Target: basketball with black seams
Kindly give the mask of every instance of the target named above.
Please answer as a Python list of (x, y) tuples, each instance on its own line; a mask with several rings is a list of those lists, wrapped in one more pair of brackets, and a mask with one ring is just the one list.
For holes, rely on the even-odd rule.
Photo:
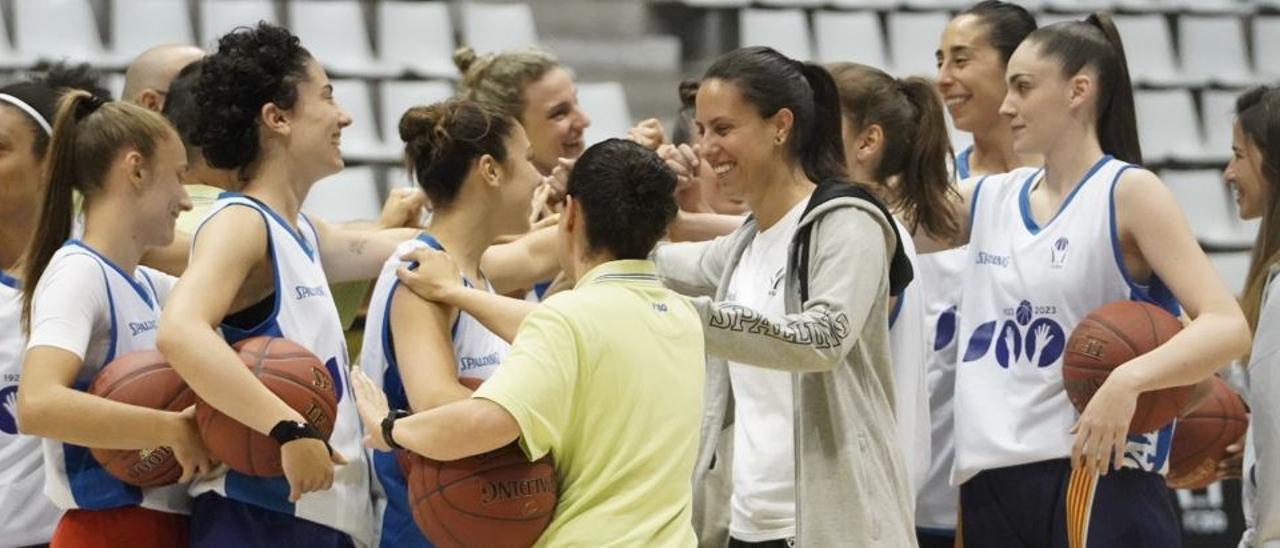
[[(89, 387), (89, 393), (114, 401), (153, 409), (180, 412), (195, 403), (195, 395), (159, 351), (135, 351), (117, 357), (100, 370)], [(113, 477), (127, 484), (142, 487), (155, 487), (176, 483), (182, 475), (182, 468), (170, 447), (160, 446), (138, 450), (90, 449), (93, 458)]]

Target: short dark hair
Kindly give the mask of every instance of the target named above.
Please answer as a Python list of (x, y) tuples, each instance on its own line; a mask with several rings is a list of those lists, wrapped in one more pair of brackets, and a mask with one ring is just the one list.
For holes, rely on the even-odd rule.
[(607, 252), (617, 259), (645, 259), (656, 242), (662, 237), (678, 210), (673, 194), (676, 184), (676, 175), (654, 152), (634, 142), (613, 138), (591, 146), (579, 158), (568, 180), (567, 193), (581, 206), (585, 219), (588, 249), (592, 252)]
[(195, 93), (200, 109), (191, 139), (202, 151), (209, 164), (214, 168), (239, 170), (241, 179), (250, 177), (246, 169), (260, 156), (258, 117), (263, 105), (272, 103), (285, 110), (292, 108), (298, 99), (297, 85), (306, 80), (306, 63), (312, 55), (301, 46), (299, 39), (285, 28), (261, 22), (254, 28), (241, 27), (219, 38), (217, 51), (205, 58)]
[(191, 63), (181, 69), (171, 83), (161, 112), (175, 128), (189, 154), (198, 152), (200, 148), (193, 144), (191, 136), (197, 126), (197, 119), (200, 112), (200, 105), (196, 96), (196, 90), (202, 71), (203, 59)]
[[(25, 103), (40, 115), (49, 127), (53, 125), (58, 101), (68, 91), (83, 90), (103, 101), (108, 101), (112, 99), (110, 92), (103, 87), (100, 74), (87, 63), (73, 64), (62, 62), (49, 63), (41, 62), (35, 66), (26, 79), (0, 88), (0, 93), (10, 95)], [(33, 133), (32, 153), (36, 159), (43, 159), (50, 144), (51, 135), (29, 113), (23, 112), (24, 118), (28, 120)]]

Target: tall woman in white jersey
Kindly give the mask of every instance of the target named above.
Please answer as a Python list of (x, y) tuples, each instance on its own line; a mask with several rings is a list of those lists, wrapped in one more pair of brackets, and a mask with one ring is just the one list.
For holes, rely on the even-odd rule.
[[(388, 259), (373, 290), (360, 364), (396, 408), (423, 411), (469, 397), (472, 391), (457, 380), (461, 377), (487, 380), (508, 351), (509, 343), (483, 326), (472, 316), (445, 305), (420, 299), (397, 281), (397, 270), (411, 265), (399, 257), (413, 249), (429, 247), (446, 251), (459, 268), (466, 285), (500, 293), (520, 288), (520, 282), (497, 264), (491, 244), (498, 236), (528, 231), (533, 189), (543, 180), (531, 162), (532, 152), (523, 128), (514, 120), (479, 102), (461, 99), (408, 109), (400, 119), (399, 132), (405, 144), (405, 163), (434, 206), (431, 222), (423, 235), (402, 244), (395, 255)], [(380, 544), (387, 547), (431, 546), (414, 523), (401, 470), (393, 453), (373, 452), (375, 475), (387, 498), (387, 506), (379, 520)], [(549, 245), (540, 260), (551, 264), (556, 258)]]
[[(852, 63), (841, 63), (828, 67), (839, 89), (842, 111), (842, 132), (846, 162), (852, 180), (871, 183), (893, 214), (900, 233), (912, 233), (916, 226), (945, 240), (959, 233), (959, 221), (950, 206), (955, 193), (950, 180), (947, 163), (951, 150), (942, 106), (929, 80), (916, 77), (897, 79), (873, 67)], [(915, 281), (895, 300), (889, 316), (891, 351), (894, 369), (895, 416), (898, 428), (898, 440), (908, 464), (907, 468), (913, 494), (918, 494), (925, 482), (931, 461), (929, 396), (926, 387), (927, 332), (923, 283)], [(918, 262), (913, 244), (904, 238), (904, 249), (915, 270)]]
[(1252, 415), (1245, 450), (1242, 483), (1244, 490), (1246, 528), (1241, 547), (1280, 547), (1280, 429), (1280, 407), (1275, 400), (1280, 387), (1280, 338), (1280, 292), (1275, 283), (1280, 263), (1280, 87), (1260, 86), (1238, 97), (1233, 132), (1233, 155), (1225, 174), (1226, 182), (1234, 192), (1241, 219), (1262, 219), (1254, 250), (1241, 306), (1255, 334), (1247, 370), (1248, 398)]
[[(960, 349), (955, 400), (956, 448), (953, 481), (960, 483), (963, 541), (970, 545), (1006, 545), (1034, 538), (1033, 544), (1111, 546), (1134, 542), (1175, 546), (1181, 537), (1162, 479), (1172, 427), (1134, 437), (1126, 435), (1139, 393), (1199, 382), (1247, 349), (1249, 338), (1243, 314), (1199, 247), (1169, 190), (1151, 173), (1129, 163), (1141, 160), (1123, 45), (1108, 15), (1095, 15), (1082, 22), (1060, 23), (1034, 31), (1012, 55), (1007, 73), (1009, 92), (1000, 112), (1010, 118), (1015, 151), (1043, 154), (1045, 168), (1025, 168), (963, 186), (968, 215), (969, 266), (961, 309)], [(1065, 339), (1086, 314), (1107, 302), (1140, 298), (1176, 308), (1175, 296), (1193, 321), (1166, 344), (1115, 369), (1079, 417), (1067, 400), (1060, 378)]]
[[(298, 211), (315, 182), (342, 169), (341, 131), (351, 121), (334, 101), (332, 87), (320, 64), (283, 28), (262, 24), (252, 29), (239, 29), (220, 38), (217, 51), (205, 59), (195, 95), (202, 107), (190, 138), (213, 168), (234, 170), (244, 182), (241, 193), (223, 193), (194, 237), (190, 263), (165, 310), (158, 345), (199, 396), (232, 418), (280, 442), (284, 477), (258, 478), (230, 472), (193, 486), (192, 544), (196, 546), (252, 546), (273, 545), (342, 546), (372, 542), (372, 523), (368, 463), (360, 444), (361, 428), (350, 397), (347, 349), (328, 283), (373, 277), (396, 243), (369, 233), (343, 232)], [(288, 406), (248, 372), (229, 344), (256, 334), (284, 337), (301, 345), (323, 360), (336, 382), (339, 414), (328, 445)]]
[[(134, 450), (170, 445), (183, 468), (183, 483), (211, 468), (194, 423), (194, 407), (182, 412), (154, 410), (114, 402), (85, 393), (99, 369), (117, 357), (130, 352), (155, 349), (155, 330), (161, 306), (174, 279), (138, 264), (145, 250), (171, 243), (176, 215), (192, 206), (179, 180), (186, 158), (176, 133), (159, 115), (127, 103), (109, 103), (80, 90), (61, 98), (50, 144), (48, 179), (38, 227), (28, 251), (24, 274), (23, 318), (29, 337), (18, 393), (18, 423), (24, 433), (44, 437), (45, 494), (66, 511), (52, 538), (52, 546), (107, 545), (170, 546), (186, 543), (189, 502), (185, 484), (143, 489), (127, 485), (109, 476), (91, 456), (87, 447)], [(85, 227), (82, 239), (70, 239), (74, 190), (84, 195)]]

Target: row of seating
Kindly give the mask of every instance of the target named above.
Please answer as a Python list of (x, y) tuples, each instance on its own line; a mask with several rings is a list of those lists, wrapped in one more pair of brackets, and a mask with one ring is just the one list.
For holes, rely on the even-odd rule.
[[(1030, 9), (1068, 12), (1102, 10), (1133, 12), (1243, 13), (1263, 9), (1280, 9), (1280, 0), (1017, 0), (1019, 4)], [(959, 10), (974, 4), (974, 0), (682, 0), (685, 5), (702, 8), (740, 8), (753, 6), (858, 9), (872, 9), (885, 11), (901, 9), (925, 11), (930, 10)]]
[[(0, 20), (0, 68), (21, 68), (41, 59), (70, 59), (86, 61), (103, 68), (121, 68), (145, 48), (164, 43), (213, 44), (218, 36), (236, 27), (261, 21), (287, 24), (331, 71), (342, 75), (375, 78), (402, 76), (457, 78), (451, 57), (457, 46), (449, 2), (384, 0), (372, 4), (373, 25), (366, 25), (366, 6), (360, 0), (288, 1), (281, 15), (274, 0), (197, 0), (194, 14), (186, 0), (111, 0), (108, 16), (110, 43), (100, 37), (91, 0), (13, 0), (14, 33), (10, 41)], [(481, 52), (524, 47), (537, 43), (532, 11), (526, 3), (465, 3), (460, 4), (461, 35), (466, 43)], [(373, 40), (365, 30), (373, 28)]]
[[(1160, 86), (1242, 86), (1257, 82), (1280, 79), (1280, 16), (1180, 15), (1172, 18), (1159, 14), (1115, 15), (1116, 23), (1125, 44), (1132, 77), (1140, 85)], [(950, 12), (891, 12), (884, 15), (871, 11), (844, 11), (751, 8), (739, 10), (740, 42), (744, 45), (768, 45), (792, 57), (823, 62), (854, 60), (885, 68), (897, 75), (936, 75), (936, 51), (941, 34), (950, 17)], [(1080, 16), (1060, 14), (1039, 14), (1041, 25)], [(1252, 57), (1246, 42), (1251, 32), (1253, 38)]]

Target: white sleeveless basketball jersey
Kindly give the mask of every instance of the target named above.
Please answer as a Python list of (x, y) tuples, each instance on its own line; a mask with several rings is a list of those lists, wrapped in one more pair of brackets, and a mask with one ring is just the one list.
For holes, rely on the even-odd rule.
[(924, 303), (926, 373), (931, 429), (930, 443), (932, 458), (926, 478), (917, 498), (916, 521), (918, 528), (950, 531), (956, 528), (959, 496), (959, 490), (949, 483), (954, 456), (953, 401), (955, 386), (956, 350), (958, 307), (961, 301), (963, 280), (968, 251), (964, 247), (918, 256), (916, 263), (916, 273)]
[(43, 544), (49, 541), (61, 513), (43, 493), (44, 481), (42, 446), (41, 438), (20, 433), (17, 420), (17, 393), (26, 343), (20, 324), (21, 312), (21, 294), (18, 281), (0, 270), (0, 517), (0, 539), (18, 546)]
[[(1063, 387), (1061, 368), (1066, 339), (1080, 320), (1096, 308), (1113, 301), (1142, 300), (1155, 303), (1176, 314), (1178, 305), (1156, 277), (1149, 288), (1134, 284), (1124, 268), (1115, 229), (1113, 189), (1123, 171), (1132, 166), (1105, 155), (1089, 171), (1044, 227), (1031, 218), (1028, 193), (1042, 170), (1027, 167), (980, 181), (972, 200), (969, 272), (964, 282), (955, 404), (956, 451), (952, 482), (958, 485), (982, 470), (1068, 457), (1074, 439), (1068, 430), (1078, 416)], [(1166, 469), (1173, 424), (1154, 432), (1130, 436), (1124, 466), (1160, 473)]]
[[(100, 369), (117, 357), (136, 351), (156, 350), (155, 337), (161, 306), (152, 278), (165, 275), (140, 265), (131, 276), (78, 240), (70, 240), (54, 254), (46, 271), (71, 256), (88, 256), (98, 263), (100, 275), (82, 281), (86, 284), (104, 284), (108, 300), (110, 328), (107, 354), (99, 361), (95, 356), (86, 355), (73, 387), (82, 391), (86, 391)], [(174, 513), (189, 513), (190, 501), (185, 484), (153, 488), (142, 488), (126, 485), (108, 474), (94, 459), (87, 448), (46, 438), (43, 442), (45, 481), (44, 493), (59, 508), (94, 510), (133, 506)]]
[[(894, 407), (898, 440), (904, 456), (912, 495), (918, 493), (924, 484), (931, 461), (929, 399), (926, 384), (926, 360), (925, 307), (923, 282), (918, 276), (897, 299), (890, 315), (890, 343), (894, 380)], [(906, 226), (895, 218), (895, 223), (906, 255), (914, 270), (919, 263), (914, 243)]]
[(272, 209), (252, 198), (236, 193), (223, 193), (213, 205), (205, 222), (227, 207), (249, 207), (261, 215), (267, 228), (269, 254), (275, 274), (274, 310), (266, 320), (248, 331), (225, 324), (221, 326), (222, 335), (230, 343), (256, 336), (272, 336), (286, 338), (308, 349), (323, 361), (334, 380), (339, 402), (337, 419), (329, 442), (333, 450), (342, 454), (349, 464), (336, 467), (332, 488), (306, 494), (296, 504), (288, 501), (289, 486), (284, 477), (260, 478), (229, 471), (223, 475), (191, 486), (193, 496), (212, 491), (228, 498), (291, 515), (341, 531), (351, 536), (358, 545), (369, 545), (372, 540), (372, 505), (370, 496), (369, 465), (362, 445), (363, 431), (356, 409), (350, 382), (345, 338), (319, 255), (317, 231), (304, 214), (299, 214), (297, 232)]

